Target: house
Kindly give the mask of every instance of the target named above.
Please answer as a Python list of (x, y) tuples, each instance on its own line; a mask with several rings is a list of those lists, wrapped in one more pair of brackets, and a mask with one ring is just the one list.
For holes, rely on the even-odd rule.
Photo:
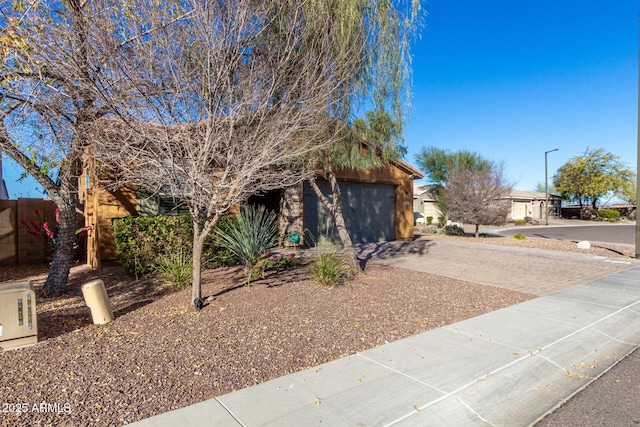
[[(511, 208), (507, 220), (522, 220), (526, 219), (539, 220), (545, 218), (545, 212), (546, 194), (532, 191), (525, 191), (512, 189), (507, 199), (509, 200)], [(414, 185), (414, 214), (416, 219), (416, 223), (426, 222), (426, 218), (430, 216), (435, 220), (442, 215), (438, 209), (434, 191), (436, 187), (427, 185)], [(561, 216), (561, 199), (559, 196), (548, 194), (549, 206), (549, 216)]]
[[(533, 220), (545, 219), (545, 207), (547, 195), (543, 193), (531, 191), (513, 190), (512, 188), (509, 198), (511, 202), (511, 211), (508, 219), (513, 220), (520, 220), (529, 218)], [(548, 194), (549, 208), (548, 216), (561, 216), (561, 199), (559, 196)]]
[[(414, 239), (413, 198), (413, 179), (422, 179), (424, 175), (408, 163), (398, 160), (382, 167), (365, 171), (345, 170), (336, 171), (342, 194), (342, 205), (344, 217), (354, 243)], [(95, 177), (95, 164), (85, 157), (85, 166), (79, 182), (79, 198), (84, 207), (86, 225), (92, 226), (87, 243), (87, 263), (97, 269), (103, 264), (118, 260), (111, 223), (113, 218), (141, 215), (186, 213), (184, 206), (178, 201), (150, 194), (142, 189), (125, 188), (112, 192), (94, 187)], [(298, 185), (253, 196), (248, 202), (264, 205), (278, 214), (280, 234), (284, 245), (290, 244), (289, 236), (296, 233), (302, 238), (302, 242), (311, 245), (322, 238), (338, 241), (331, 216), (307, 182)], [(318, 179), (318, 184), (323, 193), (330, 197), (329, 183)]]
[(436, 196), (436, 186), (430, 185), (414, 184), (414, 195), (413, 199), (414, 209), (414, 220), (415, 224), (419, 224), (428, 222), (427, 218), (432, 217), (433, 222), (437, 222), (438, 217), (443, 216), (437, 205)]
[[(396, 240), (412, 240), (414, 235), (413, 222), (413, 179), (419, 179), (424, 176), (421, 172), (406, 162), (399, 160), (381, 167), (364, 171), (348, 170), (336, 170), (341, 192), (341, 205), (347, 228), (354, 243), (361, 243)], [(327, 209), (319, 199), (309, 184), (305, 183), (283, 190), (279, 213), (281, 234), (285, 236), (295, 233), (302, 233), (312, 240), (305, 243), (312, 245), (321, 239), (339, 242), (332, 217)], [(321, 192), (330, 199), (331, 192), (327, 181), (317, 180)]]

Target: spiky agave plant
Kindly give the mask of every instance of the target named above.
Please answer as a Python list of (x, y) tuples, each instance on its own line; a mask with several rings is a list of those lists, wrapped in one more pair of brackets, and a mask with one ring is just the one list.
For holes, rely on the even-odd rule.
[(247, 275), (247, 283), (249, 282), (253, 268), (269, 249), (277, 245), (278, 239), (277, 217), (274, 212), (268, 211), (262, 206), (250, 205), (243, 208), (236, 224), (228, 229), (216, 231), (220, 246), (224, 247), (240, 258), (245, 266), (245, 271)]

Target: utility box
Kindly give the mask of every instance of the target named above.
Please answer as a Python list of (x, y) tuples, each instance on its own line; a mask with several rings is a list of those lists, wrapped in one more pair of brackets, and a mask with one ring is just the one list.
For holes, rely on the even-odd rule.
[(38, 331), (35, 294), (31, 282), (21, 282), (17, 283), (0, 284), (0, 347), (4, 350), (9, 350), (36, 344), (38, 341)]
[(92, 318), (94, 324), (105, 324), (110, 322), (115, 319), (103, 280), (97, 279), (89, 282), (81, 286), (82, 291), (85, 301), (91, 312)]

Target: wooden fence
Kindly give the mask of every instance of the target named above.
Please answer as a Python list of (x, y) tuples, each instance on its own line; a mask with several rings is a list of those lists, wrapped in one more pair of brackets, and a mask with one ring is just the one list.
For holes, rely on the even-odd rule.
[(41, 225), (45, 222), (53, 228), (55, 224), (55, 205), (52, 200), (44, 199), (23, 198), (16, 200), (0, 200), (0, 264), (5, 266), (44, 263), (50, 260), (53, 251), (53, 247)]

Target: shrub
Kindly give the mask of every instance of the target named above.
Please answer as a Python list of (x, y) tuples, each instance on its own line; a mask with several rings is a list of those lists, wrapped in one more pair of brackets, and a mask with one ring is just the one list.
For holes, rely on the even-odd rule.
[(230, 226), (227, 230), (219, 229), (217, 232), (218, 241), (221, 246), (227, 249), (242, 261), (245, 265), (248, 281), (251, 279), (251, 271), (258, 262), (265, 254), (269, 249), (277, 245), (278, 239), (277, 217), (273, 212), (267, 211), (264, 207), (251, 205), (243, 209), (237, 223)]
[(523, 225), (527, 225), (527, 220), (525, 219), (518, 219), (514, 221), (515, 225), (518, 226)]
[(324, 245), (319, 248), (318, 252), (313, 258), (311, 269), (312, 276), (315, 281), (325, 286), (329, 286), (333, 287), (342, 283), (346, 280), (345, 265), (345, 258), (334, 245)]
[(437, 234), (439, 231), (438, 227), (436, 225), (432, 224), (430, 225), (426, 225), (418, 228), (421, 233), (428, 234)]
[(142, 275), (155, 271), (157, 258), (164, 253), (174, 253), (181, 249), (189, 249), (191, 240), (191, 220), (190, 216), (150, 216), (148, 217), (128, 217), (111, 220), (116, 246), (121, 264), (129, 274)]
[(525, 236), (519, 233), (518, 233), (514, 235), (513, 238), (519, 240), (525, 240), (526, 238)]
[(164, 279), (171, 284), (181, 289), (185, 287), (191, 282), (193, 273), (193, 263), (191, 253), (180, 248), (178, 252), (168, 255), (162, 255), (157, 258), (156, 262), (157, 266), (157, 270)]
[(426, 219), (427, 225), (431, 225), (433, 221), (433, 216), (427, 216)]
[(446, 235), (455, 236), (461, 236), (465, 235), (464, 229), (463, 228), (458, 226), (459, 225), (448, 225), (444, 227), (444, 232)]
[(438, 216), (438, 222), (440, 226), (444, 226), (445, 222), (445, 217), (443, 216)]
[(264, 277), (264, 272), (271, 270), (281, 270), (300, 265), (300, 259), (295, 257), (295, 254), (272, 254), (267, 251), (263, 255), (253, 267), (251, 273), (250, 279), (253, 280)]
[(598, 215), (602, 218), (613, 220), (616, 220), (620, 219), (620, 213), (618, 210), (612, 209), (602, 209), (598, 210)]
[(295, 257), (295, 254), (275, 254), (265, 253), (265, 258), (258, 263), (263, 270), (274, 270), (285, 269), (291, 267), (296, 266), (300, 264), (300, 259)]
[[(160, 215), (156, 216), (144, 216), (112, 219), (112, 227), (119, 259), (126, 272), (137, 276), (147, 274), (156, 270), (158, 261), (165, 254), (177, 253), (181, 251), (191, 254), (193, 235), (193, 224), (190, 215), (167, 216)], [(228, 265), (238, 264), (237, 258), (217, 243), (212, 235), (205, 243), (203, 254), (203, 265), (210, 267), (217, 264)], [(235, 222), (234, 217), (223, 217), (216, 226), (216, 229), (223, 228)]]

